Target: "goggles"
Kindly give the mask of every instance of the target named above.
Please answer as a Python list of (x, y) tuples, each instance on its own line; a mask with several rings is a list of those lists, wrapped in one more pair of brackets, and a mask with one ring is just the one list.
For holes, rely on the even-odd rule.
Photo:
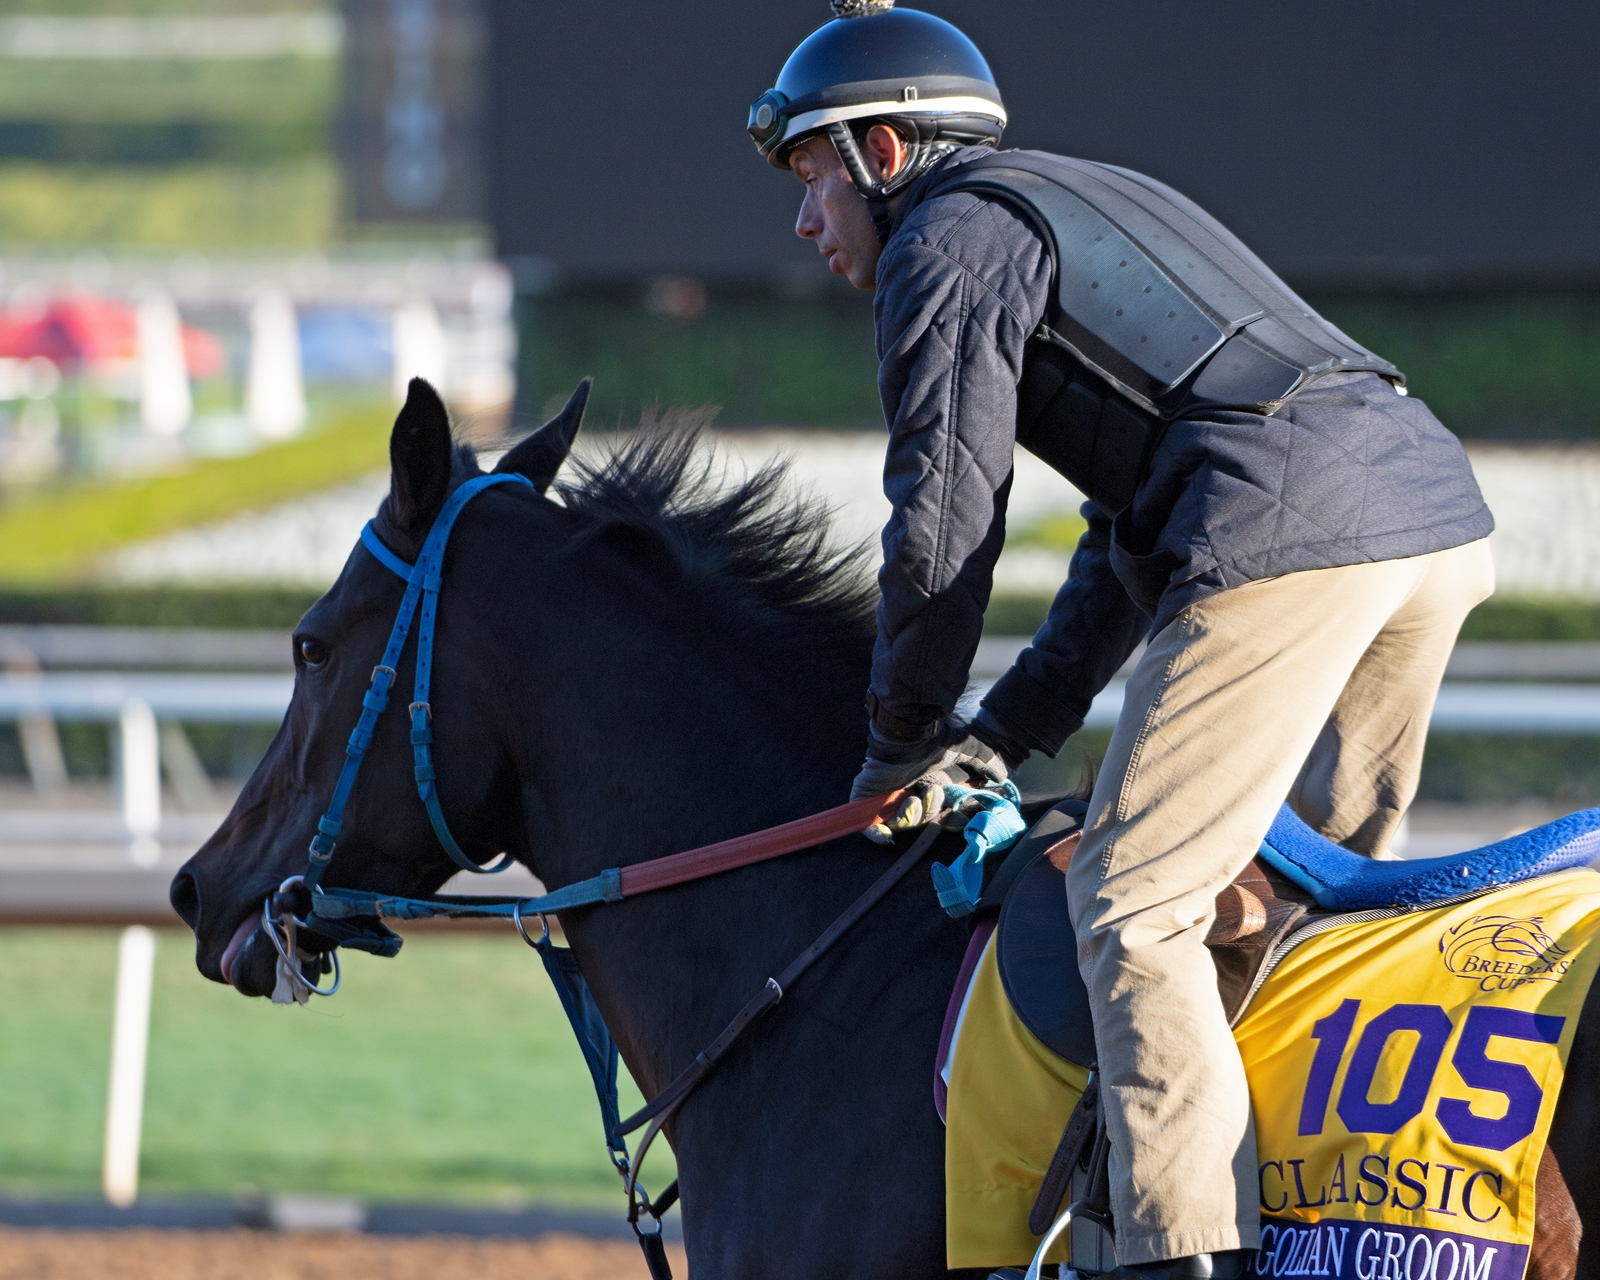
[(784, 94), (775, 89), (770, 89), (759, 97), (750, 108), (747, 129), (762, 156), (766, 156), (783, 140), (789, 120), (787, 109), (790, 102)]

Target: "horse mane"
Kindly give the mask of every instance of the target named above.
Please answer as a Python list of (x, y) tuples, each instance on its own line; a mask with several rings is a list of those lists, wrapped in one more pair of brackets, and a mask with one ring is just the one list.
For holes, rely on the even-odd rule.
[(580, 526), (579, 539), (620, 537), (666, 558), (665, 569), (725, 610), (743, 604), (766, 616), (792, 622), (809, 620), (855, 642), (873, 634), (877, 589), (864, 569), (862, 546), (837, 548), (831, 540), (831, 509), (823, 502), (791, 490), (789, 462), (773, 461), (740, 478), (731, 477), (727, 459), (706, 442), (705, 430), (714, 411), (646, 410), (638, 431), (614, 447), (570, 459), (570, 473), (552, 486)]

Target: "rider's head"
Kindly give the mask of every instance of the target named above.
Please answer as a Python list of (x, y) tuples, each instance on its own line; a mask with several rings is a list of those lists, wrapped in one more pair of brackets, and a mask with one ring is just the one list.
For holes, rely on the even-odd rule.
[[(947, 153), (962, 145), (996, 145), (1007, 118), (992, 72), (976, 46), (954, 26), (930, 14), (893, 8), (893, 0), (830, 0), (837, 17), (811, 34), (788, 58), (775, 85), (750, 108), (748, 128), (761, 153), (776, 167), (793, 169), (809, 189), (796, 232), (817, 241), (836, 273), (847, 274), (858, 287), (871, 288), (878, 250), (890, 227), (890, 200)], [(832, 177), (832, 191), (816, 185), (824, 171)], [(863, 223), (872, 244), (854, 244)], [(839, 252), (849, 248), (853, 266), (840, 261)], [(825, 237), (839, 242), (831, 255)]]

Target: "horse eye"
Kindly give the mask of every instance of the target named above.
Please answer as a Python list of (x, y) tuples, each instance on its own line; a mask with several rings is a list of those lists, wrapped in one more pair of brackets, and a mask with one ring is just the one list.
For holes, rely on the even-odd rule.
[(326, 645), (317, 639), (310, 637), (305, 637), (299, 643), (299, 649), (302, 660), (309, 666), (319, 666), (327, 659), (329, 651)]

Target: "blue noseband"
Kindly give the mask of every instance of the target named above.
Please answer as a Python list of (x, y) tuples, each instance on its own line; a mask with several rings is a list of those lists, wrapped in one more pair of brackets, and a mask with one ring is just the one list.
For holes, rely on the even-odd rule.
[(431, 753), (432, 734), (429, 698), (434, 632), (446, 545), (457, 517), (471, 499), (490, 486), (516, 482), (533, 489), (533, 483), (519, 473), (481, 475), (462, 484), (450, 495), (433, 523), (415, 565), (405, 562), (382, 544), (369, 521), (361, 532), (361, 542), (380, 563), (407, 582), (406, 590), (380, 663), (373, 671), (371, 685), (362, 700), (363, 712), (347, 744), (345, 760), (326, 813), (318, 820), (304, 883), (315, 890), (332, 856), (342, 828), (342, 816), (379, 717), (389, 703), (389, 693), (419, 600), (422, 606), (417, 648), (413, 700), (409, 706), (416, 786), (436, 836), (450, 859), (463, 869), (478, 874), (501, 871), (513, 864), (508, 854), (492, 867), (479, 866), (462, 850), (450, 832), (439, 802)]

